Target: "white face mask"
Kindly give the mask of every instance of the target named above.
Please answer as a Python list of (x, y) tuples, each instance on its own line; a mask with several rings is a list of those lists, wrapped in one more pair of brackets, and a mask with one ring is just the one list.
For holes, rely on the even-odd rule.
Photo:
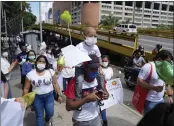
[(103, 62), (103, 67), (107, 67), (109, 63), (110, 62)]
[(5, 52), (1, 55), (6, 58), (8, 57), (8, 52)]
[(85, 41), (87, 45), (91, 46), (96, 44), (97, 42), (97, 38), (95, 37), (86, 37)]
[(46, 69), (45, 68), (46, 65), (44, 64), (37, 64), (37, 68), (40, 70)]

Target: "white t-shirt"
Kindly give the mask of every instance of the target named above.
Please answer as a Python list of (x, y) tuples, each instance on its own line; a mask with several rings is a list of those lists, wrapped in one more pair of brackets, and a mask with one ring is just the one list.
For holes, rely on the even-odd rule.
[[(64, 67), (61, 73), (62, 73), (62, 77), (65, 78), (70, 78), (75, 76), (75, 68), (73, 67), (72, 69), (71, 67), (69, 68)], [(57, 61), (53, 63), (53, 68), (56, 72), (57, 71)], [(65, 65), (66, 67), (66, 64)]]
[[(91, 120), (95, 118), (99, 115), (99, 107), (97, 102), (96, 101), (94, 102), (85, 103), (82, 107), (82, 110), (80, 111), (75, 110), (73, 113), (73, 119), (77, 120), (78, 121), (87, 121)], [(95, 90), (95, 88), (96, 88), (98, 84), (96, 78), (93, 82), (89, 83), (85, 81), (84, 82), (82, 88), (82, 92), (86, 90), (91, 90), (89, 89)]]
[(111, 79), (113, 76), (113, 69), (110, 67), (106, 68), (102, 68), (103, 73), (104, 71), (105, 77), (106, 82), (107, 81), (111, 80)]
[[(151, 84), (155, 86), (162, 86), (165, 84), (163, 80), (159, 79), (158, 75), (157, 74), (155, 64), (154, 62), (151, 62), (144, 65), (140, 71), (139, 75), (137, 76), (140, 78), (144, 80), (146, 80), (150, 73), (150, 63), (152, 64), (152, 76), (150, 81), (150, 85)], [(162, 92), (157, 92), (153, 90), (150, 90), (147, 96), (146, 100), (154, 102), (159, 102), (163, 100), (164, 93), (165, 87), (165, 85), (164, 88)]]
[(30, 81), (32, 85), (33, 89), (32, 89), (35, 93), (40, 95), (42, 94), (46, 94), (52, 91), (53, 91), (52, 77), (55, 73), (51, 68), (49, 73), (49, 70), (45, 70), (45, 71), (44, 75), (40, 76), (36, 73), (36, 69), (35, 69), (31, 71), (26, 75), (27, 77)]
[[(136, 58), (133, 59), (133, 62), (137, 63), (135, 64), (140, 64), (142, 66), (143, 63), (145, 63), (145, 61), (143, 57), (139, 57), (138, 59)], [(137, 68), (141, 69), (141, 67), (139, 67), (133, 64), (134, 69), (135, 68)]]
[(75, 68), (63, 68), (62, 72), (62, 76), (65, 78), (70, 78), (75, 76)]
[(3, 73), (4, 74), (10, 73), (9, 72), (10, 64), (6, 58), (1, 57), (1, 69)]
[(85, 53), (89, 54), (87, 55), (94, 54), (98, 56), (96, 57), (101, 57), (101, 54), (99, 49), (97, 45), (89, 46), (84, 43), (86, 42), (82, 42), (77, 45), (76, 46), (76, 47)]

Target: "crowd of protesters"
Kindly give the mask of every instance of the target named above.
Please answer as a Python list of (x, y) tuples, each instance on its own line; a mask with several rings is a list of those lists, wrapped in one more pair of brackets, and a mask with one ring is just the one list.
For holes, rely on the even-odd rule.
[[(22, 96), (14, 99), (11, 90), (10, 82), (9, 82), (11, 73), (17, 65), (20, 65), (21, 79), (23, 94), (24, 95), (30, 92), (35, 92), (36, 94), (32, 107), (33, 107), (36, 115), (36, 126), (44, 126), (44, 122), (48, 126), (52, 126), (52, 124), (54, 113), (54, 100), (60, 103), (62, 102), (62, 95), (66, 95), (66, 111), (73, 111), (73, 116), (72, 118), (74, 126), (106, 126), (108, 125), (106, 109), (100, 111), (100, 107), (102, 104), (102, 100), (108, 99), (109, 95), (105, 87), (108, 81), (112, 79), (114, 74), (112, 67), (110, 67), (110, 61), (109, 56), (105, 55), (102, 56), (98, 47), (96, 44), (97, 42), (96, 32), (94, 28), (89, 27), (84, 30), (84, 41), (78, 44), (76, 47), (83, 52), (89, 55), (92, 60), (87, 62), (81, 63), (73, 67), (66, 66), (66, 62), (62, 64), (58, 64), (58, 60), (63, 56), (57, 43), (53, 48), (49, 47), (44, 43), (41, 44), (40, 55), (36, 57), (35, 51), (31, 50), (27, 50), (26, 44), (22, 44), (20, 47), (21, 51), (13, 61), (11, 66), (7, 59), (8, 55), (6, 51), (2, 52), (1, 61), (1, 102), (7, 100), (12, 100), (22, 104)], [(171, 97), (174, 94), (169, 93), (169, 103), (165, 103), (163, 98), (166, 85), (164, 80), (159, 79), (155, 66), (155, 61), (164, 61), (171, 62), (173, 58), (172, 54), (166, 50), (158, 50), (154, 59), (154, 61), (147, 63), (144, 59), (145, 56), (141, 46), (133, 55), (133, 66), (136, 70), (136, 74), (138, 75), (137, 82), (144, 88), (149, 90), (144, 107), (144, 116), (137, 126), (174, 126), (174, 112), (173, 110), (174, 106)], [(151, 79), (148, 83), (146, 80), (151, 72)], [(171, 92), (172, 88), (166, 91)], [(57, 97), (54, 96), (56, 91)], [(43, 115), (45, 110), (45, 116)], [(61, 82), (63, 86), (60, 85)]]

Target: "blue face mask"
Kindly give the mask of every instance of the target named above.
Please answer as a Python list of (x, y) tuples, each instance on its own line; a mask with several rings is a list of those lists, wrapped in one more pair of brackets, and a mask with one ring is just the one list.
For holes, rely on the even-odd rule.
[(99, 72), (90, 72), (89, 71), (88, 76), (90, 79), (95, 79), (98, 73)]

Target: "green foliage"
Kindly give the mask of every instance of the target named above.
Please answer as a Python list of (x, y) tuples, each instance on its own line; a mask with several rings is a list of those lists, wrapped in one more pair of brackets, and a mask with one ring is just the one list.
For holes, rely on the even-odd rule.
[(22, 12), (21, 9), (21, 1), (4, 1), (2, 2), (3, 10), (7, 11), (6, 12), (7, 21), (11, 21), (18, 17), (20, 14), (20, 19), (22, 15), (23, 16), (24, 26), (24, 28), (27, 28), (36, 22), (36, 16), (31, 13), (31, 9), (30, 4), (25, 1), (22, 1)]
[(160, 25), (159, 26), (158, 24), (157, 29), (162, 30), (173, 30), (174, 28), (174, 26), (172, 25), (166, 25), (162, 24)]
[(126, 21), (122, 21), (122, 24), (129, 24), (131, 19), (127, 19)]
[(36, 15), (35, 17), (32, 13), (28, 12), (24, 12), (23, 17), (24, 26), (25, 30), (29, 28), (32, 24), (34, 24), (36, 20)]
[(106, 26), (114, 26), (119, 24), (119, 18), (115, 17), (111, 14), (109, 16), (105, 16), (105, 15), (102, 16), (101, 21), (99, 25)]

